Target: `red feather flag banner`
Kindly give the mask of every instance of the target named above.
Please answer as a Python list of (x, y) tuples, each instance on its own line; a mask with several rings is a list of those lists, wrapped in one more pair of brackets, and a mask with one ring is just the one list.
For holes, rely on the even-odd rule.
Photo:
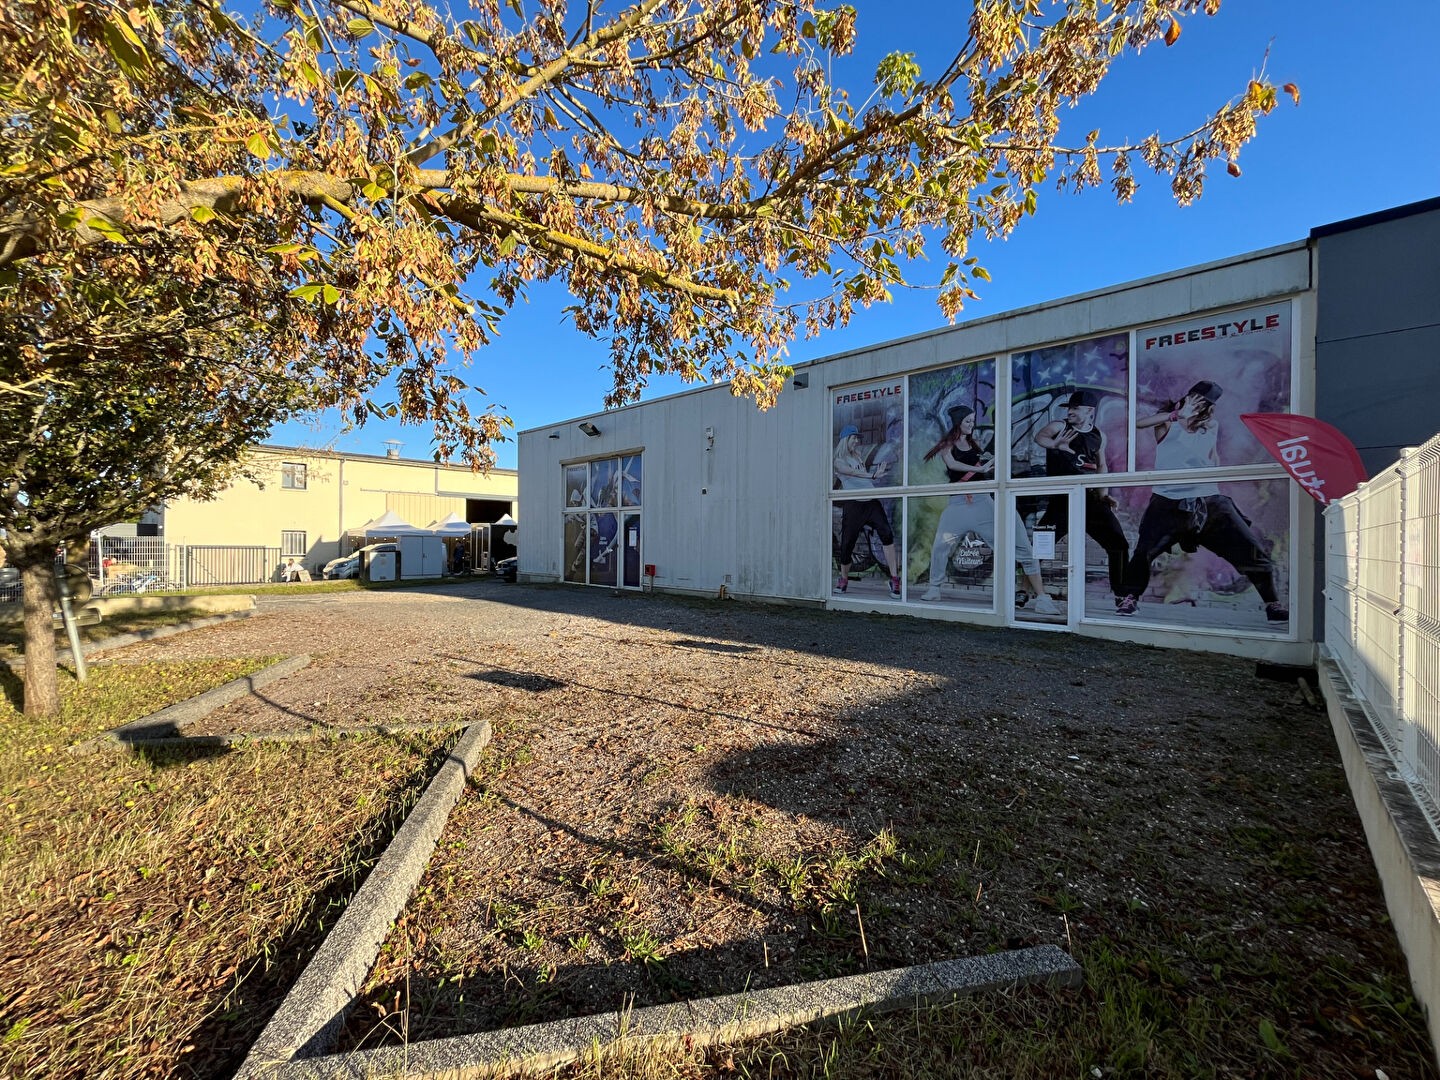
[(1241, 414), (1241, 420), (1266, 449), (1318, 503), (1326, 505), (1354, 491), (1359, 484), (1367, 479), (1365, 468), (1356, 449), (1346, 436), (1330, 424), (1302, 415), (1267, 413)]

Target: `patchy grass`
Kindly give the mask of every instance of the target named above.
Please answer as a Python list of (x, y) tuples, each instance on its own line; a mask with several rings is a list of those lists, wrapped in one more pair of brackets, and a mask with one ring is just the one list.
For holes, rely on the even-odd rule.
[(263, 667), (271, 658), (156, 664), (97, 664), (83, 687), (62, 672), (63, 714), (51, 721), (22, 720), (15, 708), (19, 685), (6, 675), (7, 700), (0, 703), (0, 906), (6, 913), (5, 947), (0, 955), (0, 1075), (90, 1077), (211, 1076), (232, 1070), (437, 765), (441, 735), (355, 738), (300, 747), (260, 746), (229, 752), (179, 751), (70, 757), (64, 746)]
[[(682, 1080), (799, 1078), (819, 1080), (952, 1080), (975, 1077), (1038, 1080), (1138, 1077), (1157, 1080), (1233, 1077), (1421, 1077), (1434, 1075), (1421, 1045), (1389, 1043), (1389, 1032), (1416, 1026), (1419, 1010), (1406, 988), (1390, 978), (1353, 983), (1350, 975), (1329, 971), (1307, 988), (1331, 994), (1329, 1004), (1278, 1000), (1258, 1019), (1240, 1001), (1200, 988), (1177, 986), (1173, 977), (1123, 957), (1129, 950), (1118, 943), (1100, 942), (1076, 952), (1086, 971), (1086, 985), (1079, 991), (1026, 988), (974, 996), (950, 1004), (853, 1019), (825, 1027), (793, 1030), (744, 1044), (702, 1049), (621, 1044), (593, 1049), (579, 1062), (546, 1075), (574, 1080)], [(1360, 1004), (1329, 1036), (1355, 1042), (1353, 1057), (1386, 1063), (1336, 1071), (1315, 1069), (1302, 1048), (1285, 1041), (1281, 1018), (1287, 1005), (1337, 1014), (1336, 999)]]
[(552, 631), (474, 653), (469, 674), (506, 719), (449, 823), (425, 877), (370, 978), (343, 1044), (354, 1047), (452, 1035), (1048, 943), (1071, 951), (1087, 972), (1081, 991), (1022, 991), (713, 1050), (620, 1050), (560, 1073), (572, 1076), (1057, 1077), (1436, 1076), (1432, 1047), (1405, 973), (1324, 715), (1240, 661), (1097, 642), (798, 613), (741, 611), (667, 603), (653, 628), (556, 620)]
[(155, 591), (149, 595), (166, 596), (253, 595), (287, 596), (362, 591), (384, 591), (489, 580), (481, 576), (463, 575), (397, 581), (365, 583), (358, 579), (326, 580), (287, 583), (275, 582), (247, 585), (196, 587), (182, 590)]
[[(169, 626), (208, 617), (213, 613), (194, 611), (154, 611), (111, 614), (98, 624), (80, 626), (78, 629), (82, 642), (94, 642), (121, 635)], [(0, 623), (0, 658), (23, 656), (23, 629), (18, 623)], [(56, 648), (69, 649), (68, 638), (63, 628), (55, 630)]]

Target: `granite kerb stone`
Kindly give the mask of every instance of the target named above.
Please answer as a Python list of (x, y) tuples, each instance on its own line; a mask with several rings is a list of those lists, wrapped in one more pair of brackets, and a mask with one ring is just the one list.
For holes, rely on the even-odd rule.
[(275, 1069), (298, 1057), (323, 1055), (332, 1046), (393, 925), (420, 880), (444, 826), (492, 733), (488, 719), (471, 724), (455, 745), (381, 857), (282, 1002), (235, 1075), (235, 1080), (275, 1076)]
[(162, 740), (172, 743), (189, 726), (218, 709), (263, 687), (300, 671), (311, 663), (310, 655), (301, 654), (278, 662), (249, 675), (232, 680), (220, 686), (69, 747), (69, 753), (81, 756), (101, 750), (129, 746), (143, 746)]
[(805, 1024), (842, 1021), (854, 1016), (942, 1004), (972, 994), (1032, 984), (1074, 987), (1082, 982), (1082, 970), (1064, 950), (1049, 945), (715, 997), (569, 1019), (550, 1023), (416, 1042), (407, 1045), (290, 1061), (258, 1074), (278, 1080), (373, 1080), (377, 1078), (486, 1077), (550, 1069), (578, 1059), (591, 1049), (619, 1042), (647, 1044), (651, 1049), (682, 1045), (701, 1046), (751, 1039)]
[[(99, 654), (147, 641), (157, 640), (243, 618), (248, 618), (257, 613), (253, 610), (241, 610), (190, 620), (180, 623), (122, 634), (92, 642), (82, 644), (82, 653), (87, 658)], [(7, 666), (16, 674), (24, 671), (25, 658), (21, 656), (13, 658), (0, 658), (0, 664)], [(56, 661), (60, 663), (73, 663), (72, 651), (66, 646), (56, 650)]]
[(234, 747), (270, 743), (290, 744), (334, 741), (359, 736), (388, 736), (421, 732), (447, 731), (470, 726), (473, 720), (414, 723), (389, 723), (335, 726), (310, 725), (306, 727), (264, 732), (235, 732), (224, 734), (148, 738), (121, 744), (121, 748), (139, 752), (167, 748), (194, 749)]

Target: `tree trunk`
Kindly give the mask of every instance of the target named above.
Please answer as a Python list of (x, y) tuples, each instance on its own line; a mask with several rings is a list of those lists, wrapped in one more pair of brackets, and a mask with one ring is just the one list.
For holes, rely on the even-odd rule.
[(53, 566), (53, 547), (46, 547), (14, 558), (14, 564), (21, 574), (24, 612), (24, 715), (31, 717), (51, 716), (59, 711), (59, 701), (53, 616), (57, 600)]

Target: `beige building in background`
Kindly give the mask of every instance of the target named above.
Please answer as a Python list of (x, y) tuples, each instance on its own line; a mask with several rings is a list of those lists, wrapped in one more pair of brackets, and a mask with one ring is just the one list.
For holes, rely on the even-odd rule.
[(352, 550), (346, 538), (389, 510), (419, 528), (452, 513), (472, 524), (490, 523), (517, 509), (518, 472), (508, 469), (493, 469), (487, 474), (474, 473), (467, 467), (400, 458), (267, 445), (255, 449), (255, 480), (242, 480), (208, 501), (182, 499), (166, 505), (163, 515), (163, 536), (168, 545), (250, 545), (281, 549), (281, 558), (294, 557), (313, 569)]

